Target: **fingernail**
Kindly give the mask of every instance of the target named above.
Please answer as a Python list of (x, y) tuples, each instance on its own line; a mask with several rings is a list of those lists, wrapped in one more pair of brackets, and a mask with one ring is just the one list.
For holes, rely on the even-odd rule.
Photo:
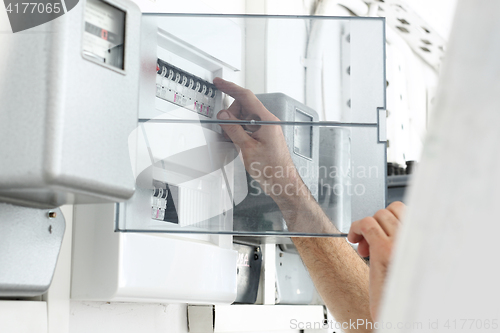
[(222, 111), (218, 113), (217, 118), (222, 120), (226, 120), (230, 119), (230, 117), (228, 113), (229, 112), (223, 111)]

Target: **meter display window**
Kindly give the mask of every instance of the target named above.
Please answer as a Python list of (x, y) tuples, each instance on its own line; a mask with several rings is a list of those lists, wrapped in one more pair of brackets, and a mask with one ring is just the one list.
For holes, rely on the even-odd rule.
[[(294, 131), (294, 153), (298, 154), (308, 158), (312, 158), (312, 126), (301, 125), (299, 126), (295, 126)], [(313, 118), (300, 110), (296, 109), (295, 118), (295, 122), (312, 122)]]
[(84, 14), (85, 24), (83, 40), (83, 54), (94, 61), (120, 69), (124, 69), (124, 51), (125, 29), (125, 12), (102, 1), (96, 0), (87, 0)]

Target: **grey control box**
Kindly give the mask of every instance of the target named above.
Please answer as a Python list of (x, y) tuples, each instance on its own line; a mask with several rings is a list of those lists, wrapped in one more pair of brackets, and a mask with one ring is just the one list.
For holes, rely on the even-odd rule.
[[(319, 127), (312, 124), (319, 121), (318, 114), (312, 109), (292, 98), (282, 93), (270, 93), (268, 94), (258, 94), (257, 97), (267, 109), (277, 117), (282, 123), (261, 126), (281, 126), (292, 160), (304, 183), (308, 188), (316, 200), (318, 193), (314, 190), (318, 184), (319, 143)], [(249, 193), (245, 199), (234, 208), (233, 221), (236, 230), (255, 231), (288, 230), (279, 208), (270, 196), (265, 194), (256, 180), (247, 173), (248, 188)]]
[[(257, 94), (257, 96), (266, 108), (283, 122), (288, 123), (282, 126), (283, 133), (293, 161), (304, 182), (309, 189), (317, 185), (318, 179), (317, 173), (319, 160), (319, 127), (312, 125), (320, 120), (316, 111), (296, 100), (282, 93)], [(317, 200), (317, 192), (312, 194)], [(290, 124), (293, 122), (297, 124)]]
[(88, 0), (82, 2), (63, 15), (49, 22), (30, 29), (25, 33), (0, 32), (0, 45), (8, 46), (0, 48), (0, 63), (5, 65), (0, 68), (0, 99), (2, 103), (0, 115), (0, 155), (1, 165), (0, 180), (0, 201), (42, 208), (59, 206), (68, 203), (86, 203), (127, 200), (134, 193), (135, 187), (128, 147), (129, 136), (137, 125), (139, 78), (140, 65), (139, 56), (141, 13), (137, 5), (130, 0), (116, 0), (110, 1)]

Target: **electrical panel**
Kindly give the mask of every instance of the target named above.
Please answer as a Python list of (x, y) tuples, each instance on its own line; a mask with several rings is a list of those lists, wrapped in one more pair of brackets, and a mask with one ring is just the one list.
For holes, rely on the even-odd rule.
[[(226, 160), (237, 157), (235, 147), (224, 140), (220, 127), (215, 123), (200, 124), (200, 120), (213, 120), (222, 106), (222, 95), (211, 82), (215, 76), (227, 77), (226, 73), (241, 69), (241, 57), (242, 43), (240, 26), (228, 18), (221, 18), (218, 24), (222, 31), (228, 31), (218, 42), (203, 46), (199, 34), (206, 22), (184, 18), (159, 15), (142, 15), (140, 46), (139, 109), (135, 121), (135, 129), (131, 130), (127, 139), (132, 168), (136, 181), (135, 193), (128, 201), (114, 204), (77, 206), (74, 213), (72, 299), (93, 300), (147, 302), (232, 303), (237, 295), (236, 269), (238, 254), (233, 248), (231, 235), (183, 235), (171, 237), (154, 233), (115, 232), (118, 222), (125, 221), (139, 232), (145, 222), (153, 229), (167, 228), (177, 230), (194, 225), (199, 225), (211, 220), (230, 225), (232, 221), (231, 206), (227, 188), (233, 185), (233, 169), (227, 167)], [(230, 56), (217, 53), (224, 38), (229, 39), (238, 52)], [(185, 35), (188, 30), (179, 29), (181, 22), (184, 27), (189, 19), (194, 35)]]
[[(385, 205), (385, 132), (384, 19), (293, 16), (245, 16), (165, 14), (141, 13), (135, 4), (127, 0), (86, 0), (56, 20), (33, 28), (33, 34), (0, 34), (0, 43), (16, 47), (0, 49), (0, 57), (7, 65), (2, 70), (0, 96), (6, 112), (0, 113), (0, 138), (7, 143), (0, 150), (5, 162), (0, 178), (0, 201), (45, 209), (67, 204), (83, 204), (75, 207), (72, 297), (78, 299), (117, 301), (178, 301), (196, 303), (232, 303), (236, 297), (237, 252), (233, 249), (232, 236), (345, 236), (344, 223), (371, 214)], [(223, 133), (221, 124), (241, 125), (250, 137), (257, 139), (261, 133), (277, 133), (285, 138), (281, 153), (289, 155), (311, 199), (317, 201), (332, 221), (331, 228), (318, 229), (313, 216), (305, 216), (301, 226), (290, 226), (271, 197), (287, 194), (287, 188), (272, 187), (267, 194), (245, 167), (246, 154)], [(218, 111), (230, 107), (232, 99), (214, 86), (216, 76), (233, 81), (251, 90), (274, 117), (264, 121), (249, 114), (234, 114), (239, 119), (229, 123), (217, 119)], [(321, 36), (332, 36), (327, 57), (322, 52)], [(341, 104), (330, 103), (330, 93), (336, 97)], [(37, 88), (25, 93), (26, 82)], [(317, 59), (335, 59), (320, 66)], [(342, 69), (342, 75), (330, 72), (331, 68)], [(343, 147), (343, 155), (336, 154), (336, 147)], [(373, 169), (377, 171), (374, 175), (362, 173)]]
[[(384, 22), (380, 19), (355, 19), (339, 18), (153, 14), (143, 14), (139, 41), (140, 46), (139, 107), (135, 127), (128, 135), (129, 154), (136, 187), (133, 196), (126, 201), (114, 204), (78, 206), (75, 211), (72, 297), (76, 299), (116, 301), (177, 301), (193, 303), (231, 303), (237, 300), (238, 253), (233, 249), (232, 236), (345, 236), (343, 222), (349, 223), (360, 214), (372, 214), (385, 205), (385, 168), (384, 103), (385, 79), (383, 74), (384, 54)], [(217, 113), (230, 105), (231, 99), (216, 88), (213, 81), (216, 76), (232, 81), (238, 71), (244, 71), (248, 84), (239, 84), (250, 89), (277, 120), (265, 121), (240, 114), (238, 120), (231, 122), (243, 127), (250, 136), (255, 137), (262, 133), (283, 133), (287, 150), (307, 190), (332, 220), (332, 227), (325, 231), (318, 229), (313, 216), (306, 216), (299, 227), (289, 225), (272, 199), (247, 172), (242, 150), (224, 135), (220, 125), (228, 123), (217, 119)], [(334, 49), (338, 62), (327, 68), (350, 65), (350, 71), (338, 85), (345, 86), (341, 93), (334, 89), (339, 98), (346, 100), (340, 113), (352, 113), (337, 119), (324, 118), (324, 110), (315, 110), (302, 92), (315, 86), (303, 75), (294, 80), (283, 79), (298, 68), (285, 66), (294, 58), (287, 54), (293, 43), (305, 42), (308, 28), (327, 21), (324, 31), (334, 33), (339, 42)], [(298, 89), (266, 91), (272, 81), (274, 87), (297, 85)], [(294, 41), (283, 25), (303, 32)], [(336, 156), (335, 147), (345, 147), (344, 155)], [(256, 84), (267, 73), (273, 73), (273, 77)], [(362, 176), (363, 171), (375, 170), (373, 175)], [(280, 67), (269, 66), (279, 59)], [(307, 61), (314, 61), (314, 54), (309, 54)]]

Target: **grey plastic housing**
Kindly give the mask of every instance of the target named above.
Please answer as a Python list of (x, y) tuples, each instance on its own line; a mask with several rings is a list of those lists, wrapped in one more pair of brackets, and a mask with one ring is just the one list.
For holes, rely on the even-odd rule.
[[(267, 94), (258, 94), (257, 97), (267, 109), (282, 121), (287, 122), (301, 122), (304, 118), (299, 118), (298, 113), (306, 117), (310, 118), (311, 126), (304, 125), (290, 126), (282, 126), (284, 136), (295, 166), (301, 173), (301, 177), (305, 184), (310, 188), (318, 182), (316, 171), (318, 167), (320, 142), (319, 126), (312, 126), (314, 122), (319, 122), (319, 117), (316, 111), (291, 97), (281, 93), (271, 93)], [(302, 153), (295, 149), (299, 140), (306, 140), (310, 141), (310, 154)], [(309, 138), (305, 137), (304, 133), (295, 133), (303, 129), (308, 133)], [(317, 195), (313, 194), (317, 200)]]
[(82, 41), (84, 33), (84, 9), (87, 1), (82, 1), (70, 11), (54, 20), (23, 32), (17, 33), (2, 31), (0, 37), (0, 97), (2, 102), (0, 116), (0, 158), (1, 162), (0, 183), (0, 201), (35, 207), (54, 207), (69, 203), (81, 203), (122, 201), (132, 196), (135, 186), (128, 151), (128, 136), (137, 124), (139, 75), (140, 67), (139, 56), (141, 13), (137, 5), (129, 0), (113, 0), (104, 2), (126, 12), (124, 70), (95, 62), (82, 53)]
[(0, 204), (0, 297), (11, 297), (20, 296), (29, 297), (43, 294), (49, 289), (55, 270), (65, 230), (65, 218), (59, 209), (51, 210), (30, 208), (1, 203)]
[[(318, 173), (320, 145), (320, 127), (312, 125), (320, 120), (317, 112), (300, 102), (282, 93), (256, 94), (263, 105), (282, 122), (288, 123), (301, 122), (307, 118), (311, 125), (287, 125), (281, 126), (293, 163), (299, 172), (304, 183), (310, 190), (318, 184)], [(253, 194), (248, 196), (238, 205), (234, 206), (233, 221), (235, 230), (248, 231), (248, 232), (261, 231), (266, 222), (273, 224), (273, 229), (282, 230), (288, 230), (279, 208), (271, 197), (260, 190), (260, 195)], [(256, 181), (247, 174), (248, 188), (253, 189), (260, 187)], [(299, 151), (297, 147), (302, 142), (308, 142), (309, 149), (308, 153)], [(318, 191), (311, 191), (314, 198), (318, 198)], [(262, 216), (267, 216), (267, 221), (262, 220)], [(243, 190), (236, 187), (237, 192)]]

